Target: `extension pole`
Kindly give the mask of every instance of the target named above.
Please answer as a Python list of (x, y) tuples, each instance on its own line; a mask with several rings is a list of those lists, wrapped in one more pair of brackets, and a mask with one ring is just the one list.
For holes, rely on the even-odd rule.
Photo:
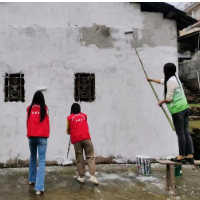
[[(146, 78), (148, 78), (147, 74), (143, 65), (142, 60), (141, 60), (136, 47), (133, 39), (132, 34), (131, 37), (133, 44), (135, 50), (139, 60), (141, 64), (143, 70), (145, 74)], [(162, 109), (172, 128), (173, 130), (174, 132), (175, 130), (174, 126), (166, 111), (163, 107), (162, 105), (161, 107)], [(160, 101), (156, 92), (151, 82), (149, 80), (149, 83), (151, 87), (158, 102)]]
[(70, 149), (71, 139), (70, 137), (68, 147), (67, 158), (68, 160), (69, 151)]

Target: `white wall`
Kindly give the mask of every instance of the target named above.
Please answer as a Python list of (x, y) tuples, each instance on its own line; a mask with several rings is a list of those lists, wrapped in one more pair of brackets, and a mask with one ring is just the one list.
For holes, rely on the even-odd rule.
[[(1, 136), (0, 141), (0, 162), (6, 163), (6, 160), (18, 158), (24, 160), (29, 159), (29, 149), (26, 134), (26, 107), (31, 103), (33, 95), (37, 87), (45, 85), (49, 89), (44, 93), (47, 105), (50, 111), (51, 131), (48, 143), (47, 160), (53, 160), (58, 156), (66, 156), (69, 138), (66, 132), (66, 118), (69, 114), (71, 105), (74, 101), (74, 73), (79, 72), (95, 73), (96, 79), (96, 100), (92, 103), (81, 102), (82, 111), (87, 114), (90, 131), (95, 150), (95, 155), (106, 156), (120, 156), (125, 159), (135, 160), (135, 154), (146, 154), (155, 158), (159, 158), (178, 154), (178, 148), (177, 139), (162, 111), (157, 105), (156, 99), (146, 79), (131, 42), (130, 36), (123, 33), (125, 29), (136, 28), (134, 37), (138, 46), (139, 53), (142, 59), (149, 77), (158, 78), (163, 78), (163, 65), (168, 62), (172, 62), (177, 65), (176, 21), (164, 19), (161, 13), (140, 12), (140, 4), (120, 3), (0, 3), (0, 71), (1, 75), (0, 82), (0, 108), (1, 112), (0, 119)], [(25, 75), (25, 103), (17, 102), (4, 102), (4, 73), (14, 73), (22, 71)], [(94, 44), (86, 45), (82, 37), (82, 27), (91, 28), (94, 24), (103, 25), (110, 28), (114, 48), (99, 48)], [(155, 85), (156, 91), (162, 99), (163, 86)], [(72, 146), (69, 158), (74, 158), (74, 151)]]

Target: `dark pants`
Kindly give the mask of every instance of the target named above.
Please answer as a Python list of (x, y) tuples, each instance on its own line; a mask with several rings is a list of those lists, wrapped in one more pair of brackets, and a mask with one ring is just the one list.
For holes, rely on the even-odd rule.
[(189, 154), (194, 154), (193, 142), (191, 136), (189, 132), (189, 109), (187, 109), (178, 113), (172, 114), (172, 117), (176, 132), (178, 139), (179, 151), (179, 155), (186, 156)]

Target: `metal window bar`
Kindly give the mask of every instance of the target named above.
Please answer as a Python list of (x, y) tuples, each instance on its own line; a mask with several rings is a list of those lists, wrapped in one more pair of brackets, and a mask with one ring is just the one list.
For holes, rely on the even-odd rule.
[[(24, 74), (18, 73), (20, 74), (6, 74), (5, 77), (5, 102), (21, 101), (24, 102), (25, 95), (24, 94)], [(23, 93), (22, 91), (23, 89)]]
[(95, 83), (94, 85), (95, 78), (94, 74), (81, 73), (77, 73), (76, 75), (75, 73), (75, 101), (83, 101), (90, 102), (94, 101), (95, 97), (94, 95), (95, 93)]

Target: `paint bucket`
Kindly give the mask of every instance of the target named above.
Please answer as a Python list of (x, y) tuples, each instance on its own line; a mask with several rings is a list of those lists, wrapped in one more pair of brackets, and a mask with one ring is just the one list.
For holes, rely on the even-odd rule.
[[(175, 177), (182, 177), (182, 165), (175, 165), (174, 170)], [(167, 160), (171, 160), (169, 159), (174, 158), (174, 156), (170, 156), (166, 157)]]
[(138, 155), (136, 156), (137, 170), (138, 174), (145, 175), (145, 176), (149, 176), (151, 172), (151, 157), (147, 155)]
[(182, 165), (175, 165), (175, 177), (182, 177)]

